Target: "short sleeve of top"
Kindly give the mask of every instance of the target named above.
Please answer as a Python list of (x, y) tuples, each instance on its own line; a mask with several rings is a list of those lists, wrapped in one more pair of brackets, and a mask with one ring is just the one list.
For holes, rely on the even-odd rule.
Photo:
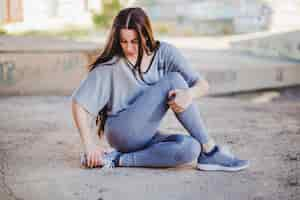
[(98, 66), (88, 73), (86, 78), (81, 81), (80, 85), (73, 93), (71, 97), (72, 100), (74, 100), (91, 114), (95, 116), (97, 116), (100, 110), (108, 103), (110, 95), (111, 79), (111, 71), (110, 67), (106, 66)]
[(190, 87), (194, 85), (198, 80), (202, 79), (202, 76), (196, 71), (192, 69), (190, 65), (186, 59), (180, 52), (176, 47), (168, 43), (164, 42), (164, 47), (165, 67), (167, 68), (167, 72), (179, 72), (183, 77)]

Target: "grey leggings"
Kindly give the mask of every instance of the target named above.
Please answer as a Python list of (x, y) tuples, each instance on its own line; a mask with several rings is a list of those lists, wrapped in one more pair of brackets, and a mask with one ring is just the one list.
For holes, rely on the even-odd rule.
[(110, 145), (119, 151), (123, 153), (120, 159), (121, 166), (132, 167), (173, 167), (190, 162), (198, 157), (201, 149), (201, 144), (208, 142), (208, 135), (203, 123), (199, 112), (197, 106), (193, 103), (183, 112), (176, 114), (177, 118), (191, 136), (179, 134), (163, 134), (157, 130), (161, 121), (169, 108), (167, 104), (168, 98), (168, 92), (173, 89), (181, 89), (188, 88), (187, 83), (179, 73), (175, 72), (170, 72), (154, 85), (147, 88), (145, 92), (140, 96), (125, 110), (121, 112), (116, 116), (112, 116), (108, 117), (105, 126), (105, 134)]

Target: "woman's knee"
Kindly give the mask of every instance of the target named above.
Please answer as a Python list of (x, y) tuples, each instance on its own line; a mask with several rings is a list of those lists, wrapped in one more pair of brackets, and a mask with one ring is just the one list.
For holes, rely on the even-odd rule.
[(171, 85), (171, 87), (175, 89), (176, 88), (180, 89), (187, 88), (188, 88), (188, 84), (187, 83), (183, 77), (179, 72), (169, 72), (167, 75), (167, 77)]

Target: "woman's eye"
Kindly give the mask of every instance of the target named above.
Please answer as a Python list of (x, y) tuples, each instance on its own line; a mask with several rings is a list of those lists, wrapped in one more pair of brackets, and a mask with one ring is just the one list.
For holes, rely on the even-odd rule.
[[(135, 44), (138, 44), (138, 40), (133, 40), (129, 43)], [(128, 43), (128, 42), (124, 40), (120, 40), (120, 43), (124, 43), (124, 44)]]

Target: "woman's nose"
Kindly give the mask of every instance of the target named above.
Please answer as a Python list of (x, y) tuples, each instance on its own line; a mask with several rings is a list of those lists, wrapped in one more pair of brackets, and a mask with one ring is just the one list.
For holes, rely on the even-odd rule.
[(134, 50), (133, 46), (131, 45), (127, 45), (126, 49), (128, 53), (129, 52), (133, 52)]
[(127, 44), (127, 50), (132, 50), (133, 48), (134, 47), (130, 44)]

